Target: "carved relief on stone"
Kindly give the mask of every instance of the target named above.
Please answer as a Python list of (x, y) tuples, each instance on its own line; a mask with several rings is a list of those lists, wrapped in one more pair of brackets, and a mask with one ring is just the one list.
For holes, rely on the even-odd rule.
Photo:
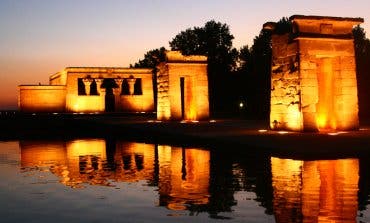
[(102, 91), (101, 90), (102, 88), (101, 87), (104, 80), (103, 78), (99, 78), (95, 79), (95, 80), (97, 87), (97, 92), (100, 96)]
[(292, 105), (300, 103), (299, 102), (299, 93), (297, 87), (298, 86), (288, 86), (290, 87), (286, 88), (286, 94), (284, 100), (285, 98), (284, 104), (288, 105)]
[(134, 94), (134, 87), (136, 80), (137, 79), (132, 76), (134, 75), (130, 75), (130, 76), (127, 80), (128, 85), (129, 89), (129, 94), (132, 95)]
[(274, 80), (272, 84), (271, 97), (271, 104), (283, 104), (283, 100), (285, 95), (285, 89), (283, 83), (284, 82), (280, 79), (276, 80)]
[(91, 84), (92, 84), (94, 80), (90, 77), (87, 77), (82, 79), (85, 89), (85, 91), (86, 95), (90, 95), (91, 88)]
[(120, 95), (122, 91), (122, 87), (123, 79), (121, 78), (115, 78), (114, 80), (118, 87), (118, 90), (117, 88), (113, 89), (115, 95)]

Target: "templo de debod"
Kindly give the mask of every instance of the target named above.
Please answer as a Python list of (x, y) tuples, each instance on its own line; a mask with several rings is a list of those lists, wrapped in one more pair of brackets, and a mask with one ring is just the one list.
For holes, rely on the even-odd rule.
[(157, 86), (157, 93), (158, 102), (156, 106), (154, 100), (153, 77), (152, 69), (112, 67), (68, 67), (49, 77), (49, 85), (18, 85), (19, 91), (18, 103), (20, 111), (27, 112), (145, 112), (154, 112), (156, 107), (158, 111), (157, 116), (159, 120), (197, 120), (209, 118), (208, 80), (207, 75), (207, 56), (183, 56), (179, 51), (167, 51), (165, 61), (158, 65)]
[[(363, 18), (356, 18), (292, 15), (290, 19), (292, 23), (292, 31), (284, 34), (280, 33), (276, 27), (276, 23), (268, 22), (263, 25), (264, 30), (271, 30), (272, 61), (271, 70), (270, 125), (271, 130), (311, 131), (334, 130), (353, 130), (359, 128), (356, 68), (356, 63), (352, 30), (354, 26), (363, 22)], [(166, 51), (166, 60), (157, 66), (156, 85), (153, 89), (154, 77), (151, 69), (122, 68), (118, 67), (68, 67), (50, 77), (50, 85), (19, 85), (19, 110), (28, 112), (157, 112), (157, 120), (200, 120), (209, 118), (209, 103), (207, 65), (207, 57), (197, 55), (185, 56), (177, 51)], [(157, 89), (157, 104), (154, 99), (154, 89)]]
[(294, 26), (292, 32), (284, 34), (274, 33), (274, 23), (265, 23), (263, 28), (272, 30), (272, 58), (271, 81), (271, 94), (270, 127), (276, 130), (280, 129), (300, 131), (318, 131), (327, 129), (336, 130), (350, 130), (359, 128), (355, 53), (352, 30), (354, 26), (363, 22), (363, 18), (351, 18), (295, 15), (289, 18)]
[(108, 111), (145, 112), (154, 111), (154, 103), (152, 74), (151, 69), (139, 69), (115, 67), (68, 67), (55, 74), (50, 76), (49, 81), (50, 85), (19, 85), (19, 110), (27, 112), (103, 112)]

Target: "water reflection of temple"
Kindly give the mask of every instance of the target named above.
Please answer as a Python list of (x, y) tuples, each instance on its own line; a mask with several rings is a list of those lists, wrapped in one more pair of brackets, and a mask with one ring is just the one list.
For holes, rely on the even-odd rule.
[[(158, 204), (173, 210), (182, 210), (186, 209), (193, 213), (206, 212), (213, 218), (223, 218), (222, 213), (233, 211), (239, 201), (235, 197), (235, 193), (241, 191), (251, 192), (255, 194), (254, 201), (268, 214), (275, 215), (276, 222), (324, 222), (337, 220), (341, 222), (355, 222), (357, 210), (365, 207), (367, 203), (368, 183), (369, 175), (359, 182), (360, 161), (356, 159), (349, 159), (325, 161), (304, 161), (274, 158), (264, 155), (249, 156), (236, 153), (227, 153), (221, 150), (207, 150), (129, 142), (107, 139), (92, 139), (52, 142), (20, 141), (22, 168), (26, 170), (33, 167), (48, 169), (59, 178), (60, 182), (71, 187), (82, 187), (87, 184), (96, 185), (114, 186), (121, 182), (144, 182), (149, 186), (156, 187), (158, 192)], [(357, 192), (366, 194), (357, 198)]]
[(277, 222), (356, 222), (356, 218), (358, 207), (357, 198), (359, 178), (359, 159), (354, 159), (311, 161), (302, 161), (286, 159), (271, 158), (273, 194), (274, 196), (273, 202), (274, 214)]
[(208, 212), (211, 217), (220, 218), (220, 213), (232, 211), (232, 207), (237, 204), (234, 195), (236, 191), (248, 191), (255, 192), (257, 196), (256, 201), (265, 208), (268, 214), (272, 214), (272, 196), (270, 162), (269, 158), (263, 156), (258, 158), (245, 156), (241, 157), (232, 153), (226, 154), (221, 152), (200, 149), (127, 142), (115, 140), (89, 139), (90, 140), (54, 141), (50, 142), (40, 141), (20, 141), (22, 168), (26, 170), (31, 167), (47, 168), (59, 178), (61, 183), (73, 187), (82, 187), (86, 184), (112, 186), (120, 182), (134, 182), (143, 181), (149, 186), (158, 187), (159, 199), (158, 204), (173, 210), (180, 210), (187, 209), (193, 213)]
[(210, 156), (210, 152), (206, 150), (166, 146), (158, 146), (151, 144), (114, 141), (96, 139), (94, 140), (77, 140), (65, 142), (47, 142), (23, 141), (20, 143), (21, 151), (21, 164), (23, 168), (32, 167), (49, 167), (50, 171), (59, 177), (61, 183), (73, 187), (80, 187), (84, 184), (99, 185), (103, 185), (107, 186), (112, 185), (116, 182), (129, 182), (146, 181), (149, 185), (158, 186), (159, 190), (159, 204), (170, 209), (186, 209), (186, 205), (203, 205), (208, 203), (209, 198)]

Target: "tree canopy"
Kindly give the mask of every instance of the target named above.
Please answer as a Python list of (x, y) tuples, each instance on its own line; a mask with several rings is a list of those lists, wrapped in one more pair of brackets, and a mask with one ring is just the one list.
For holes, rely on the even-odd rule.
[(155, 70), (157, 65), (165, 60), (165, 51), (166, 51), (165, 47), (159, 47), (161, 48), (151, 50), (147, 52), (144, 56), (144, 59), (140, 60), (136, 63), (134, 65), (130, 65), (130, 67), (141, 68), (151, 68)]
[(358, 86), (359, 112), (360, 122), (366, 121), (370, 121), (370, 117), (369, 113), (370, 109), (370, 103), (367, 101), (370, 97), (370, 93), (369, 89), (370, 83), (370, 62), (369, 64), (370, 58), (370, 39), (366, 38), (366, 34), (363, 28), (357, 25), (353, 30), (354, 42), (355, 46), (356, 62), (357, 82)]
[(226, 24), (225, 24), (213, 20), (206, 22), (204, 26), (191, 28), (185, 30), (176, 35), (169, 43), (171, 50), (179, 50), (182, 54), (187, 55), (195, 54), (208, 56), (208, 70), (209, 92), (211, 113), (220, 112), (226, 112), (231, 105), (230, 103), (231, 92), (226, 90), (232, 88), (230, 77), (229, 79), (230, 74), (236, 65), (236, 59), (238, 55), (238, 51), (232, 47), (232, 41), (234, 37), (230, 32), (229, 26)]

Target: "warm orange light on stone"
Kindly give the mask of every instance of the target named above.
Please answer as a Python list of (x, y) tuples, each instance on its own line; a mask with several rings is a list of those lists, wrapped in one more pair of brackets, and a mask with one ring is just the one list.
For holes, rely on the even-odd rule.
[(66, 91), (66, 86), (54, 85), (20, 85), (18, 88), (19, 97), (18, 95), (18, 106), (21, 111), (34, 112), (61, 112), (65, 111)]
[(295, 15), (290, 18), (293, 24), (293, 32), (286, 34), (274, 34), (274, 23), (266, 23), (264, 28), (272, 30), (272, 60), (271, 83), (271, 98), (270, 127), (275, 130), (283, 129), (296, 131), (339, 130), (350, 130), (359, 128), (356, 70), (354, 47), (352, 32), (353, 26), (363, 22), (362, 18), (347, 18)]
[(356, 159), (330, 160), (314, 161), (305, 161), (275, 158), (271, 157), (271, 163), (273, 194), (273, 205), (276, 222), (296, 222), (297, 218), (301, 222), (356, 222), (357, 210), (358, 205), (357, 198), (359, 175), (359, 161)]
[(166, 61), (158, 65), (157, 84), (158, 93), (157, 116), (158, 120), (179, 120), (183, 119), (188, 120), (201, 120), (209, 118), (208, 78), (207, 75), (207, 58), (204, 56), (183, 56), (179, 51), (166, 51)]
[[(114, 111), (133, 112), (154, 112), (153, 75), (151, 69), (124, 68), (118, 67), (69, 67), (49, 77), (50, 85), (35, 86), (23, 85), (19, 85), (19, 110), (27, 112), (102, 112), (106, 111), (106, 99), (107, 89), (102, 86), (104, 79), (112, 79), (117, 86), (112, 88), (114, 100)], [(141, 79), (141, 88), (138, 94), (134, 94), (134, 86), (135, 82), (129, 81), (129, 95), (122, 94), (122, 83), (124, 79), (131, 80)], [(79, 94), (78, 80), (81, 79), (85, 94)], [(96, 91), (93, 95), (92, 88), (94, 82), (96, 86)]]

